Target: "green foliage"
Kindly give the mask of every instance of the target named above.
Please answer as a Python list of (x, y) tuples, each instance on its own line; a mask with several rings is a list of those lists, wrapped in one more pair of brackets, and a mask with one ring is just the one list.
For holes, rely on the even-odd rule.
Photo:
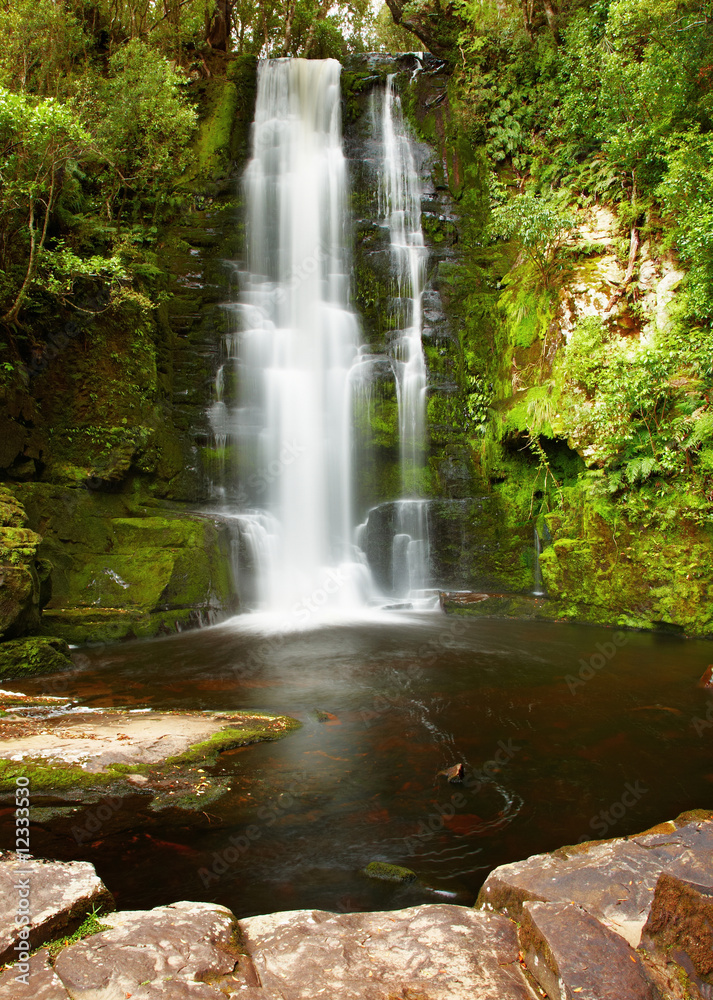
[(564, 250), (571, 242), (577, 224), (570, 216), (562, 212), (551, 199), (529, 192), (494, 208), (492, 215), (492, 232), (513, 240), (534, 266), (544, 287), (551, 287), (564, 268)]
[(101, 922), (102, 908), (94, 906), (74, 933), (48, 943), (48, 951), (52, 962), (62, 950), (90, 936), (110, 929), (110, 925)]
[(713, 137), (693, 131), (671, 137), (667, 157), (668, 170), (656, 191), (674, 221), (674, 227), (669, 236), (669, 243), (677, 246), (683, 258), (689, 266), (688, 283), (689, 304), (695, 317), (713, 318)]
[(190, 144), (196, 125), (196, 112), (188, 104), (181, 90), (186, 77), (176, 72), (164, 57), (138, 40), (132, 40), (110, 58), (108, 77), (90, 76), (83, 81), (80, 99), (85, 119), (89, 122), (97, 144), (109, 165), (107, 179), (113, 188), (115, 201), (124, 194), (126, 187), (141, 199), (155, 204), (167, 189), (171, 189), (190, 162)]

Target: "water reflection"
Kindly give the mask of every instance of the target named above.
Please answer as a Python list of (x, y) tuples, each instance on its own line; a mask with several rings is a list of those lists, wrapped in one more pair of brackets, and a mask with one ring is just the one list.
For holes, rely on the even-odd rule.
[[(263, 710), (293, 714), (304, 726), (285, 740), (224, 754), (217, 769), (228, 776), (232, 791), (201, 813), (152, 814), (144, 797), (136, 795), (115, 812), (94, 839), (77, 844), (71, 829), (82, 823), (83, 812), (32, 829), (33, 847), (39, 855), (92, 860), (123, 907), (147, 907), (181, 898), (216, 900), (242, 915), (300, 906), (350, 910), (401, 906), (442, 897), (470, 903), (491, 867), (586, 837), (632, 833), (686, 809), (711, 806), (710, 727), (701, 728), (709, 696), (695, 685), (711, 657), (710, 644), (631, 632), (604, 667), (579, 686), (568, 682), (612, 636), (612, 631), (576, 626), (383, 613), (328, 627), (317, 622), (285, 634), (253, 615), (208, 629), (167, 638), (82, 650), (85, 668), (68, 678), (66, 692), (88, 706)], [(415, 869), (420, 881), (404, 886), (375, 883), (359, 872), (372, 859)], [(465, 783), (453, 785), (437, 773), (461, 761), (465, 766)], [(50, 691), (51, 677), (8, 685), (29, 692)], [(10, 811), (3, 816), (1, 846), (12, 845)], [(622, 807), (628, 784), (640, 790), (635, 802)]]

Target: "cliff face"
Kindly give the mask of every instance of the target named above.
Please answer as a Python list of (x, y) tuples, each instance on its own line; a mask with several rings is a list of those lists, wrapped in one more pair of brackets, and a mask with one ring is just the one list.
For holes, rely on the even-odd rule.
[(246, 155), (255, 89), (255, 59), (229, 60), (222, 74), (194, 84), (202, 114), (194, 175), (184, 181), (183, 206), (157, 236), (153, 267), (162, 289), (160, 306), (152, 311), (126, 305), (110, 314), (83, 319), (76, 314), (47, 316), (34, 332), (37, 359), (0, 391), (0, 472), (11, 507), (2, 527), (3, 616), (0, 632), (7, 637), (29, 631), (59, 635), (73, 642), (107, 641), (211, 622), (236, 609), (228, 529), (221, 521), (194, 513), (207, 501), (206, 465), (210, 458), (206, 412), (226, 317), (220, 305), (229, 298), (232, 275), (224, 263), (240, 254), (238, 174)]
[[(687, 318), (676, 299), (685, 272), (652, 222), (647, 239), (629, 236), (627, 206), (581, 195), (564, 206), (566, 229), (559, 245), (551, 236), (539, 261), (526, 237), (510, 238), (492, 223), (509, 205), (534, 228), (538, 220), (509, 158), (495, 168), (486, 148), (474, 142), (461, 84), (444, 64), (427, 58), (422, 71), (401, 74), (401, 86), (414, 131), (429, 147), (430, 191), (438, 192), (438, 213), (429, 214), (432, 194), (426, 195), (424, 225), (434, 264), (431, 281), (444, 308), (445, 341), (433, 344), (431, 331), (424, 332), (432, 384), (429, 412), (433, 469), (456, 447), (468, 472), (460, 481), (433, 478), (433, 497), (459, 497), (459, 505), (434, 503), (435, 568), (445, 585), (531, 594), (540, 578), (549, 598), (547, 602), (497, 599), (471, 607), (471, 611), (565, 618), (700, 634), (710, 633), (711, 483), (708, 458), (710, 369), (699, 360), (706, 352), (706, 327)], [(441, 394), (443, 365), (452, 389)]]
[[(429, 253), (424, 299), (423, 343), (429, 371), (428, 414), (429, 454), (419, 491), (428, 501), (432, 572), (440, 587), (520, 595), (476, 605), (481, 611), (569, 618), (705, 634), (711, 629), (709, 594), (711, 535), (707, 445), (701, 432), (701, 378), (655, 374), (670, 400), (655, 413), (659, 422), (686, 419), (690, 447), (672, 493), (669, 453), (683, 454), (652, 427), (657, 455), (651, 464), (625, 418), (652, 389), (642, 376), (654, 347), (671, 331), (681, 267), (650, 240), (638, 250), (635, 296), (621, 294), (627, 267), (617, 212), (605, 203), (571, 207), (576, 233), (565, 250), (558, 281), (544, 288), (518, 242), (491, 235), (494, 178), (484, 150), (464, 128), (458, 86), (446, 63), (427, 57), (351, 56), (343, 72), (345, 144), (353, 183), (353, 292), (366, 340), (375, 353), (389, 354), (393, 290), (387, 240), (376, 206), (375, 156), (369, 119), (372, 95), (393, 72), (413, 130), (423, 193), (423, 227)], [(255, 87), (255, 61), (228, 59), (225, 73), (199, 84), (202, 114), (196, 175), (186, 181), (190, 204), (159, 232), (155, 257), (167, 295), (154, 313), (124, 305), (120, 313), (86, 320), (57, 314), (37, 333), (37, 360), (0, 391), (0, 441), (2, 584), (0, 630), (5, 637), (40, 631), (76, 642), (112, 640), (211, 621), (235, 609), (228, 527), (194, 511), (208, 501), (208, 476), (216, 457), (205, 418), (218, 361), (232, 277), (224, 262), (241, 256), (239, 171), (246, 156)], [(380, 554), (390, 542), (400, 490), (395, 388), (390, 371), (375, 382), (369, 430), (374, 446), (360, 478), (359, 507), (367, 521), (366, 546), (377, 573), (389, 576)], [(609, 459), (616, 432), (629, 450), (617, 474)], [(494, 179), (513, 196), (519, 191), (517, 178), (505, 164)], [(531, 603), (538, 568), (549, 600)], [(542, 550), (536, 567), (535, 532)]]

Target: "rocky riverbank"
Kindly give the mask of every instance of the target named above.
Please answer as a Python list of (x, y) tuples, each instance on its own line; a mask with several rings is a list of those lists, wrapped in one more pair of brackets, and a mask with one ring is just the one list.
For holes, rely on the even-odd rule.
[(125, 795), (139, 791), (152, 797), (151, 810), (173, 807), (201, 809), (228, 791), (227, 781), (205, 769), (225, 750), (281, 738), (300, 725), (292, 718), (255, 713), (185, 711), (156, 712), (145, 709), (119, 710), (72, 708), (64, 698), (31, 699), (19, 693), (7, 692), (0, 695), (0, 798), (13, 792), (17, 778), (29, 780), (33, 789), (64, 803), (93, 801), (97, 794)]
[[(209, 1000), (240, 996), (255, 1000), (310, 1000), (322, 996), (343, 1000), (574, 1000), (711, 1000), (713, 989), (713, 813), (698, 810), (631, 837), (586, 843), (497, 868), (487, 879), (475, 908), (433, 904), (375, 913), (285, 912), (238, 919), (227, 908), (211, 903), (185, 901), (144, 911), (112, 912), (111, 895), (88, 863), (25, 860), (9, 853), (0, 859), (0, 958), (10, 963), (0, 977), (1, 1000), (155, 1000), (159, 998)], [(16, 918), (23, 907), (17, 886), (28, 886), (27, 925), (19, 925)]]

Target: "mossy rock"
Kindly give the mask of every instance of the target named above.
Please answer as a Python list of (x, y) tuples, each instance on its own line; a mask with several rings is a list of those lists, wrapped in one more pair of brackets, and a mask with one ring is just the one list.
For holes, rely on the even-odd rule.
[(40, 674), (54, 673), (72, 668), (69, 645), (63, 638), (34, 636), (7, 641), (0, 645), (0, 679), (14, 678)]
[(377, 861), (368, 864), (364, 870), (364, 874), (371, 878), (386, 881), (400, 883), (407, 883), (417, 880), (417, 874), (408, 868)]

